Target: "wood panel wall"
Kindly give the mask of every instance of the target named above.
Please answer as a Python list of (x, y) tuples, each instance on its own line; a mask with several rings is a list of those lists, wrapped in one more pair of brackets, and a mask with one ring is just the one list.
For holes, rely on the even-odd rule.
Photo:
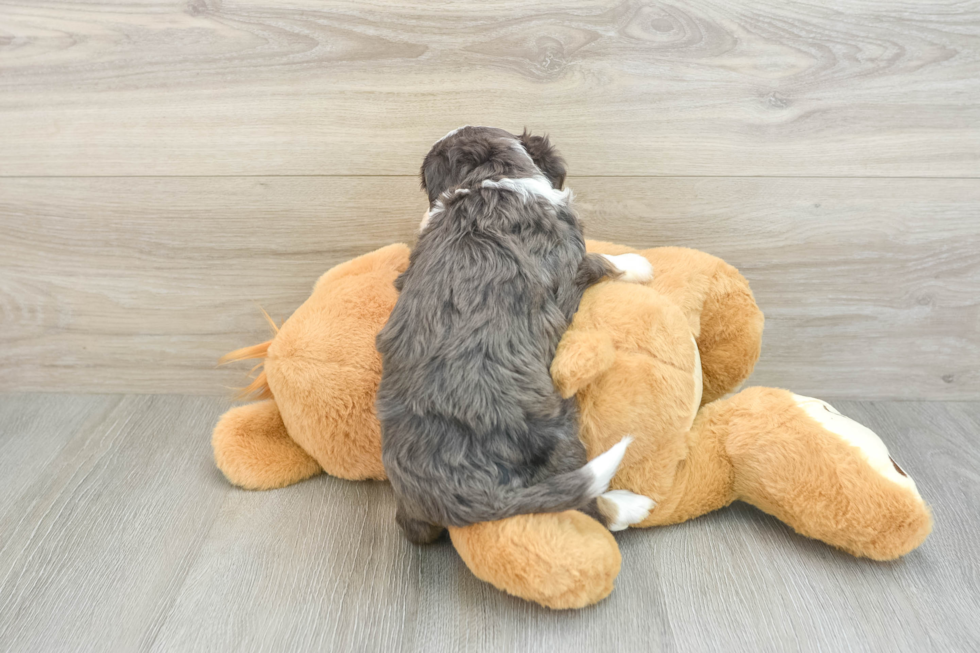
[(459, 5), (423, 0), (388, 2), (289, 0), (14, 1), (0, 6), (0, 390), (219, 394), (243, 382), (240, 369), (214, 369), (219, 354), (268, 336), (258, 305), (282, 320), (304, 299), (319, 273), (340, 261), (391, 241), (411, 239), (424, 203), (414, 175), (430, 142), (463, 123), (548, 131), (569, 160), (570, 179), (591, 236), (642, 246), (683, 245), (704, 249), (741, 267), (768, 318), (762, 359), (753, 381), (829, 397), (965, 399), (980, 397), (980, 2), (909, 3), (896, 0), (809, 2), (496, 1)]

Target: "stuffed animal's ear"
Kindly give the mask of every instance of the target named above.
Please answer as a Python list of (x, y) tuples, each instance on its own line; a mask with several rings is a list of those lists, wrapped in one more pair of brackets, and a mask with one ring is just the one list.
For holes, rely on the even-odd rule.
[(612, 366), (615, 359), (615, 350), (612, 342), (607, 334), (593, 329), (573, 329), (567, 331), (560, 342), (551, 366), (551, 375), (556, 386), (564, 398), (568, 398), (593, 381)]
[(566, 175), (566, 166), (564, 160), (555, 148), (551, 145), (547, 136), (533, 136), (525, 129), (520, 137), (521, 142), (537, 166), (548, 179), (556, 189), (562, 189)]

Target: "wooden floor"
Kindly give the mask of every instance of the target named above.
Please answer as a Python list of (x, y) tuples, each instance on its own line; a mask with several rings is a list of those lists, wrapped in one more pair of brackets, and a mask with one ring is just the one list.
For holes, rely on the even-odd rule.
[(0, 397), (0, 651), (283, 651), (288, 650), (469, 652), (532, 651), (974, 651), (980, 649), (980, 560), (975, 553), (980, 529), (980, 403), (894, 402), (839, 402), (837, 407), (880, 433), (933, 508), (937, 529), (921, 548), (898, 562), (878, 563), (854, 558), (797, 535), (773, 518), (741, 504), (683, 525), (620, 534), (624, 565), (611, 598), (582, 611), (555, 613), (502, 594), (474, 578), (446, 542), (419, 549), (404, 542), (393, 521), (393, 502), (388, 484), (347, 482), (324, 476), (278, 491), (255, 493), (231, 488), (210, 461), (209, 432), (227, 402), (211, 397), (36, 394)]

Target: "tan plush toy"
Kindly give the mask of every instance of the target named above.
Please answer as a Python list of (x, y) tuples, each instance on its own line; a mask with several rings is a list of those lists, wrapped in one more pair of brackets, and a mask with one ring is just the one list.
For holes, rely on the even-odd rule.
[[(648, 496), (658, 505), (638, 527), (679, 523), (741, 499), (777, 517), (799, 532), (856, 555), (879, 560), (895, 559), (919, 546), (931, 531), (932, 518), (914, 483), (890, 457), (882, 439), (823, 402), (776, 389), (753, 387), (724, 398), (749, 376), (759, 355), (763, 318), (744, 278), (732, 267), (710, 255), (678, 247), (639, 251), (655, 265), (655, 280), (645, 285), (606, 281), (588, 289), (553, 361), (552, 376), (564, 396), (578, 395), (581, 437), (593, 457), (629, 433), (635, 437), (612, 486)], [(213, 443), (216, 463), (231, 483), (250, 489), (282, 488), (323, 471), (348, 480), (384, 479), (379, 428), (373, 404), (382, 366), (373, 341), (398, 298), (392, 282), (408, 265), (408, 246), (392, 245), (335, 267), (322, 276), (311, 295), (269, 342), (230, 353), (225, 360), (263, 358), (263, 371), (246, 390), (268, 399), (229, 410), (214, 428)], [(622, 560), (614, 538), (602, 525), (581, 513), (570, 512), (528, 515), (449, 530), (452, 541), (467, 566), (480, 578), (512, 594), (552, 608), (583, 607), (609, 595)], [(589, 250), (616, 255), (636, 250), (608, 243), (588, 242)]]

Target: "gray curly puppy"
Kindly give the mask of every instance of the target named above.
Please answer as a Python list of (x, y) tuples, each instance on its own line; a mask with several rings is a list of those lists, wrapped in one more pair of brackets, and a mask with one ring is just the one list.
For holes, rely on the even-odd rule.
[[(549, 369), (558, 344), (588, 286), (607, 276), (643, 282), (653, 276), (649, 263), (637, 254), (614, 257), (587, 254), (581, 225), (570, 205), (570, 191), (564, 190), (565, 164), (546, 137), (516, 136), (501, 129), (467, 126), (449, 133), (433, 146), (421, 166), (422, 185), (431, 203), (407, 270), (395, 282), (401, 294), (376, 343), (384, 364), (376, 403), (382, 427), (383, 463), (397, 497), (397, 521), (410, 541), (424, 543), (434, 540), (446, 526), (460, 526), (529, 513), (582, 509), (617, 530), (644, 518), (654, 503), (647, 498), (622, 491), (605, 493), (630, 441), (628, 437), (590, 462), (578, 437), (576, 399), (563, 399), (553, 385)], [(606, 493), (601, 510), (595, 499)]]

